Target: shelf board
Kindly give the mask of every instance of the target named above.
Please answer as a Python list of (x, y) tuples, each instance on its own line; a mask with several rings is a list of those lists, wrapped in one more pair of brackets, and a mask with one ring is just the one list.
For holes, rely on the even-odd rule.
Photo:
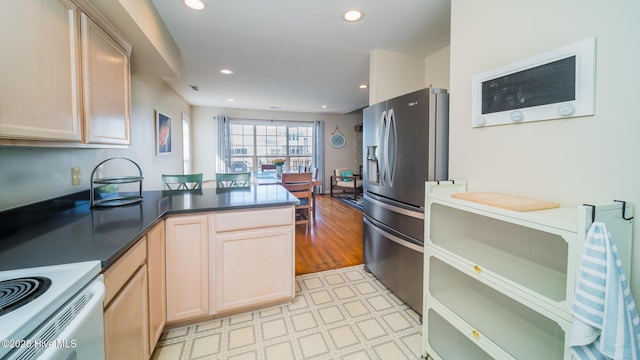
[(143, 180), (143, 177), (139, 176), (125, 176), (125, 177), (103, 178), (98, 178), (93, 180), (93, 183), (100, 184), (118, 184), (131, 183), (138, 182)]
[(515, 211), (482, 204), (470, 201), (453, 198), (450, 193), (440, 194), (435, 192), (429, 194), (429, 201), (433, 201), (445, 204), (445, 205), (477, 213), (515, 223), (520, 224), (527, 222), (531, 223), (531, 226), (535, 228), (536, 224), (540, 224), (570, 232), (577, 232), (577, 209), (573, 208), (561, 207), (549, 209), (524, 212)]
[(464, 263), (467, 268), (472, 269), (476, 265), (480, 266), (481, 271), (490, 271), (495, 277), (507, 279), (521, 286), (523, 290), (529, 289), (554, 302), (561, 303), (566, 300), (567, 274), (521, 258), (507, 252), (467, 238), (461, 238), (454, 242), (448, 242), (442, 245), (435, 243), (444, 252)]
[(93, 206), (96, 207), (114, 207), (132, 204), (140, 202), (144, 199), (140, 196), (130, 196), (126, 197), (122, 197), (103, 199), (99, 200), (95, 200)]

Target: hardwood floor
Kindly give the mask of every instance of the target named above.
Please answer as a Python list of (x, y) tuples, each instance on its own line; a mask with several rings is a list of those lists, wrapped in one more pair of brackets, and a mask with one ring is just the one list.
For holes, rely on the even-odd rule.
[(363, 260), (362, 234), (363, 230), (362, 212), (347, 205), (328, 195), (316, 195), (316, 214), (308, 231), (304, 225), (296, 225), (296, 275), (311, 273), (362, 264)]

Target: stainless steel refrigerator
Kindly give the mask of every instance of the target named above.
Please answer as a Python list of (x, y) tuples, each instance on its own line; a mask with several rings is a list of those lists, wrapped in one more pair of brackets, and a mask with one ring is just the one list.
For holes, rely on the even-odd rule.
[(363, 112), (363, 124), (364, 228), (363, 237), (365, 269), (375, 275), (382, 283), (416, 311), (422, 314), (425, 199), (425, 181), (448, 180), (449, 95), (446, 90), (429, 88), (411, 93), (365, 108)]

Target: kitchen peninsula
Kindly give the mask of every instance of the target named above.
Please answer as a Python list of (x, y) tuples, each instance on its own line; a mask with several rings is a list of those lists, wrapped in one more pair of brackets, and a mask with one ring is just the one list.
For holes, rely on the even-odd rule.
[[(156, 223), (164, 218), (179, 215), (225, 211), (268, 210), (280, 207), (292, 207), (299, 201), (281, 186), (254, 186), (240, 189), (204, 189), (200, 192), (173, 193), (164, 191), (143, 191), (143, 201), (137, 204), (118, 207), (90, 209), (88, 190), (81, 192), (6, 211), (0, 213), (0, 271), (39, 266), (53, 265), (91, 260), (101, 260), (103, 269), (110, 266)], [(245, 218), (247, 224), (254, 222), (252, 217)]]
[(108, 358), (149, 358), (165, 324), (179, 323), (237, 312), (292, 300), (295, 294), (294, 280), (295, 274), (294, 249), (295, 245), (294, 208), (299, 200), (279, 185), (231, 189), (205, 189), (194, 192), (145, 191), (141, 203), (109, 208), (90, 208), (88, 190), (0, 213), (0, 271), (97, 260), (101, 261), (106, 291), (104, 306), (105, 350)]

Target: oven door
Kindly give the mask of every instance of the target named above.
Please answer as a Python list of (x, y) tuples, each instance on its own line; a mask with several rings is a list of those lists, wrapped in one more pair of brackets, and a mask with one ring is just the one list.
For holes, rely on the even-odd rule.
[(64, 360), (86, 359), (93, 360), (105, 360), (104, 343), (103, 310), (103, 302), (106, 291), (101, 274), (88, 285), (72, 298), (33, 333), (25, 342), (25, 346), (17, 349), (9, 355), (8, 359), (18, 359), (25, 360), (34, 359), (43, 360), (47, 359)]

